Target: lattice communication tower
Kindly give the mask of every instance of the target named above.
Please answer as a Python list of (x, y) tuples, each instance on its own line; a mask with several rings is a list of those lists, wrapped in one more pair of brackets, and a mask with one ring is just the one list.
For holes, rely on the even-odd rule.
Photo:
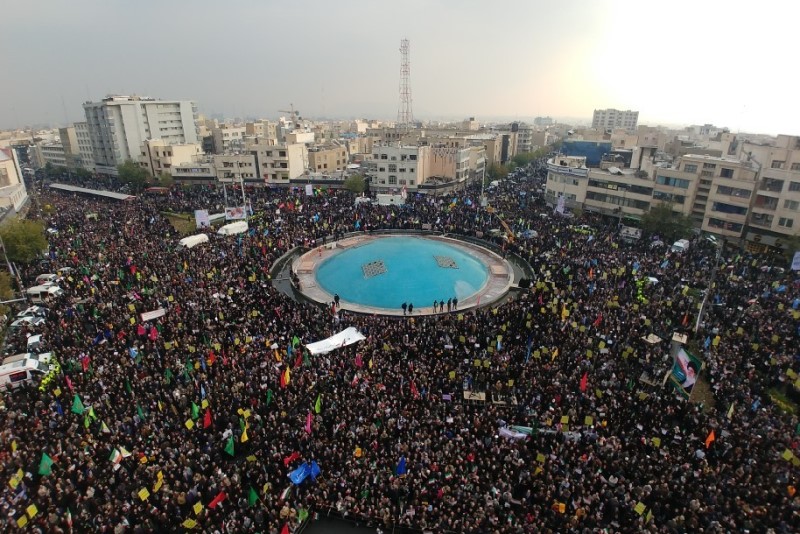
[(407, 131), (413, 128), (414, 124), (410, 79), (410, 41), (407, 39), (403, 39), (400, 46), (401, 58), (400, 83), (399, 91), (400, 97), (397, 121), (397, 128)]

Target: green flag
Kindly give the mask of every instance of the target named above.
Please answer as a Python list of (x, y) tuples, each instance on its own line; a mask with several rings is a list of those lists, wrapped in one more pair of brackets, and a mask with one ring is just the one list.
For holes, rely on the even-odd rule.
[(273, 393), (271, 389), (269, 389), (267, 393), (266, 404), (268, 406), (269, 406), (273, 399)]
[(144, 420), (145, 418), (145, 414), (143, 410), (139, 404), (137, 402), (137, 412), (140, 419)]
[(169, 385), (173, 376), (173, 374), (170, 369), (167, 369), (164, 374), (165, 380), (167, 385)]
[(42, 458), (40, 462), (38, 473), (43, 476), (51, 474), (51, 467), (54, 462), (51, 457), (49, 457), (46, 453), (42, 453)]
[(132, 392), (132, 388), (129, 380), (126, 377), (125, 384), (125, 388), (128, 393), (130, 393)]
[(305, 521), (308, 517), (309, 513), (306, 509), (302, 508), (298, 511), (298, 519), (299, 523), (301, 523)]
[(245, 431), (246, 427), (246, 423), (244, 419), (242, 417), (238, 417), (239, 421), (240, 427), (242, 431)]
[(96, 421), (97, 417), (94, 411), (93, 407), (90, 407), (88, 414), (88, 417)]
[(322, 405), (321, 394), (318, 394), (318, 396), (315, 403), (315, 413), (318, 414), (321, 412)]
[(230, 455), (233, 456), (235, 455), (234, 446), (234, 439), (232, 435), (231, 435), (228, 440), (225, 446), (224, 451)]
[(297, 347), (300, 343), (300, 339), (295, 335), (292, 340), (292, 346), (293, 348)]
[(258, 495), (256, 491), (254, 490), (252, 486), (250, 486), (248, 496), (248, 505), (251, 507), (255, 505), (255, 504), (258, 500)]
[(82, 413), (86, 410), (85, 409), (78, 394), (77, 396), (77, 393), (74, 397), (72, 406), (71, 411), (79, 415), (84, 414)]
[(84, 416), (84, 427), (88, 429), (90, 425), (90, 421), (91, 422), (89, 417), (88, 414)]
[(192, 401), (191, 412), (191, 418), (196, 421), (199, 417), (199, 407), (193, 402)]

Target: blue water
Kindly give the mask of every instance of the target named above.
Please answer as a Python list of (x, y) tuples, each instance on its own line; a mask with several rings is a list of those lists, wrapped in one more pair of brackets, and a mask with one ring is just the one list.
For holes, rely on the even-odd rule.
[[(486, 265), (455, 247), (422, 238), (406, 237), (385, 237), (359, 246), (347, 249), (322, 263), (316, 271), (317, 283), (330, 294), (338, 294), (343, 301), (382, 308), (399, 309), (403, 302), (413, 303), (416, 308), (431, 307), (434, 299), (440, 301), (456, 297), (461, 301), (479, 291), (489, 277)], [(365, 277), (362, 266), (373, 261), (383, 261), (387, 272), (369, 278)], [(459, 268), (444, 268), (439, 266), (435, 256), (444, 256), (452, 259)]]

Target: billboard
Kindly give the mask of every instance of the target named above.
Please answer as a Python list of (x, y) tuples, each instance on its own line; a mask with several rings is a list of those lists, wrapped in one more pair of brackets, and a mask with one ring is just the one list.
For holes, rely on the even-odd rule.
[(195, 210), (195, 214), (196, 228), (206, 228), (210, 226), (210, 222), (208, 210)]
[(226, 221), (235, 220), (239, 220), (244, 219), (248, 216), (246, 210), (244, 206), (239, 206), (235, 207), (225, 207), (225, 215)]

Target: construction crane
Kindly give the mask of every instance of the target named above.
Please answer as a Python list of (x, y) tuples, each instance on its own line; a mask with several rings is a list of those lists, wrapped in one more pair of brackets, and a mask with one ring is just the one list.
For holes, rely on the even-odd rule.
[(277, 110), (280, 112), (289, 114), (292, 124), (294, 128), (299, 128), (299, 124), (298, 121), (302, 119), (299, 115), (299, 111), (294, 109), (294, 105), (290, 103), (290, 110)]

